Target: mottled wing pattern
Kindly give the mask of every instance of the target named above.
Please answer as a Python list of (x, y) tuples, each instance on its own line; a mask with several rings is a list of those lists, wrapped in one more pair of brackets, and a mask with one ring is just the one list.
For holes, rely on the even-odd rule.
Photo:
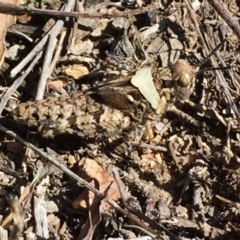
[[(99, 109), (98, 113), (90, 113), (88, 110), (85, 96), (80, 91), (70, 96), (65, 96), (55, 97), (38, 101), (31, 101), (19, 104), (12, 112), (14, 119), (23, 124), (25, 124), (31, 127), (36, 127), (43, 137), (53, 137), (60, 134), (67, 133), (71, 134), (75, 133), (81, 136), (94, 137), (95, 133), (101, 129), (104, 129), (108, 132), (112, 132), (116, 129), (121, 129), (128, 126), (129, 122), (125, 116), (120, 111), (116, 110)], [(119, 96), (113, 92), (109, 91), (109, 101), (115, 102), (114, 106), (125, 107), (127, 100), (125, 102), (121, 102), (118, 98)]]
[(108, 106), (115, 109), (124, 110), (132, 110), (133, 108), (133, 103), (130, 98), (130, 97), (123, 88), (117, 88), (119, 87), (112, 88), (108, 87), (104, 87), (97, 90), (97, 94), (101, 97), (102, 101)]

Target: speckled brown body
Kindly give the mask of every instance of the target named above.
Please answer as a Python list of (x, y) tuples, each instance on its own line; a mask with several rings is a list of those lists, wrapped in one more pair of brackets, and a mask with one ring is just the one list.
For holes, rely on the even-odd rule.
[(37, 127), (39, 132), (45, 137), (53, 137), (60, 134), (67, 133), (76, 133), (82, 136), (94, 137), (95, 133), (101, 129), (104, 129), (108, 132), (112, 132), (117, 129), (123, 129), (128, 126), (129, 118), (124, 116), (120, 111), (114, 109), (110, 109), (106, 107), (99, 107), (98, 111), (89, 112), (87, 106), (86, 97), (80, 92), (74, 94), (71, 96), (65, 96), (54, 97), (37, 101), (31, 101), (24, 103), (20, 103), (12, 112), (14, 119), (23, 124), (34, 127)]

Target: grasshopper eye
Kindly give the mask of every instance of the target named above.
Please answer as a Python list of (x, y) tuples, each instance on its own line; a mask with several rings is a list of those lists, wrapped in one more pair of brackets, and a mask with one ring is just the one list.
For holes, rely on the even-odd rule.
[(134, 102), (135, 100), (134, 99), (131, 95), (127, 94), (126, 97), (127, 97), (129, 101)]

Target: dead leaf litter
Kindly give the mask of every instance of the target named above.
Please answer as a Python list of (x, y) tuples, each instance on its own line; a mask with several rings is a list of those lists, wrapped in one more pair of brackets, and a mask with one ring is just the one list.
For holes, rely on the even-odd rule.
[(240, 29), (238, 21), (239, 2), (226, 0), (142, 1), (127, 0), (121, 1), (44, 1), (22, 1), (18, 3), (0, 3), (0, 9), (2, 22), (1, 43), (0, 108), (1, 120), (0, 206), (1, 223), (0, 230), (3, 239), (74, 239), (82, 240), (99, 239), (112, 240), (123, 239), (195, 239), (239, 239), (239, 227), (240, 199), (239, 195), (240, 131), (240, 98), (239, 45)]

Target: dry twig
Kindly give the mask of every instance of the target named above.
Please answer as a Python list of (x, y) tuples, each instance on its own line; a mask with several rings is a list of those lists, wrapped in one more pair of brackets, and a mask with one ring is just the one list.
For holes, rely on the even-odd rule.
[[(193, 10), (190, 3), (189, 4), (189, 0), (184, 0), (188, 9), (190, 16), (193, 21), (199, 36), (201, 41), (201, 43), (204, 48), (206, 54), (209, 55), (209, 54), (214, 48), (214, 47), (209, 38), (207, 38), (209, 45), (207, 45), (205, 40), (204, 39), (203, 35), (200, 30), (198, 22), (196, 16), (196, 14)], [(227, 83), (221, 71), (216, 71), (217, 78), (219, 83), (223, 90), (226, 97), (227, 102), (229, 103), (234, 111), (235, 115), (238, 117), (236, 118), (240, 118), (240, 114), (236, 105), (234, 102), (233, 98), (230, 93), (228, 84)], [(211, 60), (214, 67), (218, 67), (217, 61), (216, 60), (214, 56), (211, 56)]]
[[(0, 125), (0, 130), (11, 136), (23, 144), (31, 149), (40, 156), (41, 156), (49, 161), (61, 170), (70, 177), (75, 180), (80, 184), (88, 189), (100, 197), (102, 196), (102, 193), (100, 192), (89, 183), (75, 174), (65, 166), (55, 159), (36, 147), (30, 143), (26, 141), (13, 132)], [(130, 219), (132, 220), (140, 226), (144, 228), (147, 227), (139, 220), (141, 219), (146, 222), (147, 222), (154, 228), (161, 231), (164, 231), (175, 240), (180, 240), (182, 239), (176, 236), (176, 235), (172, 233), (163, 226), (162, 225), (157, 223), (146, 216), (142, 213), (138, 213), (139, 218), (118, 206), (118, 204), (112, 200), (110, 199), (105, 199), (105, 201), (115, 208), (117, 210), (124, 214)], [(153, 234), (157, 235), (157, 232), (148, 228), (149, 231)]]
[[(46, 171), (44, 168), (39, 168), (39, 169), (36, 175), (30, 184), (26, 187), (25, 188), (18, 201), (21, 203), (25, 201), (26, 199), (30, 197), (34, 189), (34, 188), (39, 180), (43, 178), (42, 177), (46, 175), (47, 172)], [(6, 228), (11, 224), (13, 217), (12, 213), (11, 213), (1, 222), (1, 226), (5, 228)]]
[(240, 40), (240, 27), (239, 23), (236, 18), (234, 18), (228, 10), (224, 7), (224, 3), (219, 0), (208, 0), (208, 1), (212, 6), (224, 20), (234, 32), (238, 37)]
[(0, 116), (8, 101), (13, 94), (22, 83), (28, 74), (31, 72), (35, 65), (41, 57), (42, 55), (42, 51), (40, 51), (31, 63), (25, 72), (24, 72), (22, 76), (21, 76), (17, 79), (14, 82), (8, 90), (4, 95), (1, 100), (0, 105)]
[[(39, 82), (38, 87), (36, 98), (36, 100), (40, 100), (43, 98), (47, 80), (50, 75), (53, 72), (49, 71), (53, 69), (53, 65), (49, 68), (52, 62), (52, 58), (54, 50), (55, 50), (55, 46), (57, 42), (56, 38), (59, 35), (63, 28), (64, 22), (63, 20), (58, 20), (55, 25), (51, 30), (51, 34), (49, 34), (49, 40), (43, 65), (41, 74)], [(69, 0), (68, 3), (64, 9), (64, 11), (69, 12), (72, 10), (75, 4), (75, 1), (73, 0)]]
[[(108, 18), (127, 17), (128, 15), (133, 16), (145, 13), (151, 11), (159, 9), (161, 5), (157, 3), (154, 3), (146, 7), (142, 7), (141, 9), (129, 10), (129, 11), (126, 15), (126, 12), (120, 12), (104, 13), (100, 12), (90, 13), (83, 13), (75, 12), (61, 11), (34, 9), (30, 9), (27, 7), (14, 5), (8, 3), (0, 2), (0, 13), (3, 13), (17, 15), (23, 15), (21, 14), (48, 16), (60, 18), (72, 17), (73, 18), (101, 18), (105, 17)], [(110, 5), (108, 3), (104, 3), (105, 7), (106, 6)]]

